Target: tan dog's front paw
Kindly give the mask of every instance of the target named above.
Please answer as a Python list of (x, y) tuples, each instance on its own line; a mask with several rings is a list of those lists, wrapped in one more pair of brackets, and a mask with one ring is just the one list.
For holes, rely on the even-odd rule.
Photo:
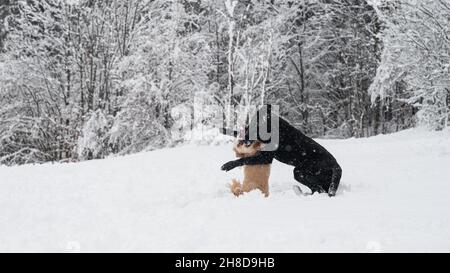
[(241, 183), (238, 180), (234, 179), (233, 179), (231, 184), (230, 185), (231, 192), (236, 196), (238, 196), (242, 194), (243, 192)]

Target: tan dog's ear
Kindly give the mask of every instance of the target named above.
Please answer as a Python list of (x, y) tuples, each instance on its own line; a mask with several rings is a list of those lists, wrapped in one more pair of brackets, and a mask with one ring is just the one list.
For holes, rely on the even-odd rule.
[(259, 150), (263, 147), (263, 143), (259, 141), (256, 141), (254, 145), (253, 144), (254, 148), (254, 149)]
[(261, 141), (256, 141), (252, 146), (252, 148), (256, 154), (257, 153), (260, 152), (264, 146), (264, 143), (260, 142)]

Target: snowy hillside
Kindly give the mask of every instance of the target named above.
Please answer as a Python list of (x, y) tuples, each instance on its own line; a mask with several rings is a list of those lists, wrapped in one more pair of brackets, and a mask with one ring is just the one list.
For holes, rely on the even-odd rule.
[(415, 129), (395, 134), (364, 139), (334, 140), (318, 140), (336, 156), (343, 169), (342, 185), (335, 199), (322, 194), (300, 198), (292, 191), (293, 180), (292, 167), (274, 163), (270, 180), (271, 194), (267, 200), (257, 191), (236, 199), (225, 186), (233, 177), (242, 178), (242, 169), (237, 169), (229, 173), (220, 171), (221, 164), (233, 158), (230, 146), (189, 146), (74, 164), (51, 164), (14, 167), (0, 167), (0, 251), (73, 251), (90, 252), (94, 251), (207, 252), (232, 252), (371, 251), (450, 251), (450, 132), (430, 133)]

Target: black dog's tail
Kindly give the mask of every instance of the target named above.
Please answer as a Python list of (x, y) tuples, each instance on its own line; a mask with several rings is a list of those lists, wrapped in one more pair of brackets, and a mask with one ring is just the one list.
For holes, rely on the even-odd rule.
[(332, 170), (332, 174), (330, 187), (329, 188), (328, 193), (330, 197), (335, 196), (339, 185), (342, 174), (342, 170), (339, 165), (336, 165)]

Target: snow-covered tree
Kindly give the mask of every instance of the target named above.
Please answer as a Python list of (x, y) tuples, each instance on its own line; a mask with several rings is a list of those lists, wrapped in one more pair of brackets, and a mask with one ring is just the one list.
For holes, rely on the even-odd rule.
[(91, 113), (91, 115), (83, 127), (80, 138), (78, 139), (77, 148), (77, 154), (79, 159), (84, 160), (88, 160), (96, 158), (102, 158), (109, 153), (108, 148), (108, 138), (107, 134), (109, 127), (107, 118), (100, 109), (96, 111)]
[[(450, 57), (448, 53), (450, 49), (449, 35), (450, 31), (450, 21), (447, 19), (450, 13), (450, 2), (441, 0), (433, 1), (397, 1), (386, 9), (379, 5), (378, 13), (382, 15), (386, 25), (383, 35), (385, 45), (380, 66), (373, 84), (370, 89), (373, 99), (379, 97), (383, 98), (390, 97), (407, 103), (419, 109), (417, 116), (418, 122), (434, 129), (441, 129), (447, 126), (450, 116), (449, 112), (450, 90)], [(403, 88), (397, 88), (403, 84)]]
[(194, 3), (178, 1), (154, 1), (148, 4), (141, 20), (137, 25), (133, 40), (130, 46), (130, 55), (123, 58), (117, 70), (122, 77), (120, 89), (127, 98), (120, 104), (120, 108), (112, 130), (112, 141), (117, 151), (134, 151), (141, 150), (147, 147), (156, 148), (171, 142), (170, 129), (173, 123), (170, 112), (173, 107), (179, 104), (188, 102), (192, 105), (196, 92), (207, 90), (209, 82), (207, 74), (211, 71), (210, 50), (205, 34), (200, 31), (202, 20), (199, 15), (202, 8)]

